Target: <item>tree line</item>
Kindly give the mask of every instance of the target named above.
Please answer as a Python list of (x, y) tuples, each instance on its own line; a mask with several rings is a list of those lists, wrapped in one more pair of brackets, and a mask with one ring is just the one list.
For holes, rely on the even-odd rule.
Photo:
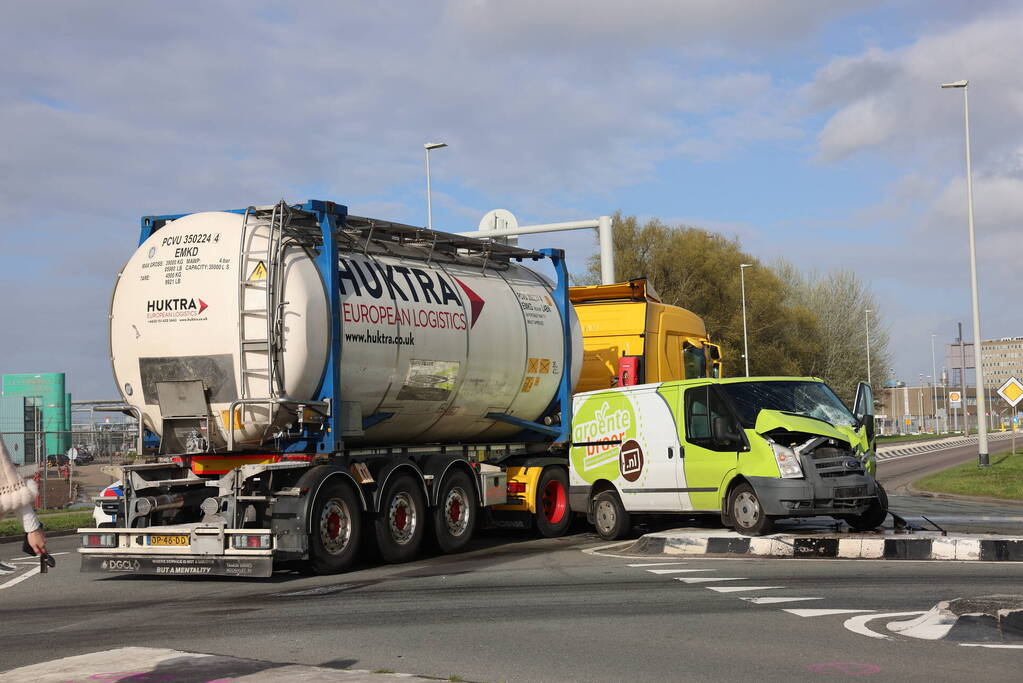
[[(850, 270), (806, 271), (783, 259), (768, 264), (743, 250), (738, 240), (690, 225), (670, 226), (655, 218), (641, 224), (634, 216), (623, 216), (619, 211), (612, 220), (616, 273), (618, 281), (647, 277), (665, 303), (683, 307), (702, 317), (712, 341), (722, 346), (726, 376), (744, 375), (742, 301), (739, 264), (753, 264), (745, 270), (746, 311), (750, 375), (813, 376), (825, 379), (850, 406), (858, 382), (866, 380), (866, 311), (870, 311), (870, 365), (875, 394), (886, 378), (891, 359), (888, 326), (883, 320), (877, 296)], [(581, 280), (591, 284), (599, 282), (599, 256), (593, 255)]]

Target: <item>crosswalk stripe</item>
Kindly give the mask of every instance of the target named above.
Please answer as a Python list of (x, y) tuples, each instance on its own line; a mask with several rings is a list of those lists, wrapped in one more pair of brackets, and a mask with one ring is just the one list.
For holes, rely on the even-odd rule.
[(825, 599), (822, 597), (742, 597), (739, 599), (755, 604), (773, 604), (799, 601), (818, 600)]
[(713, 569), (648, 569), (647, 572), (660, 575), (666, 574), (681, 573), (704, 572), (716, 571)]
[(727, 593), (764, 590), (780, 589), (787, 588), (784, 586), (728, 586), (714, 587), (708, 586), (707, 589), (721, 593)]
[(783, 611), (802, 617), (810, 617), (823, 616), (837, 614), (847, 614), (873, 612), (877, 610), (861, 609), (783, 609)]
[(698, 583), (703, 583), (724, 581), (747, 580), (745, 577), (695, 577), (691, 578), (683, 577), (676, 577), (676, 580), (691, 584)]

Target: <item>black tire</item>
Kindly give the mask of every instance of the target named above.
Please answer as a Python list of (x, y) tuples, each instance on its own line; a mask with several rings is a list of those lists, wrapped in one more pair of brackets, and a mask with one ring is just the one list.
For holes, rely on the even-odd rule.
[(845, 516), (844, 519), (851, 529), (858, 531), (869, 531), (881, 526), (887, 517), (888, 513), (888, 501), (886, 493), (880, 483), (875, 482), (877, 487), (877, 497), (873, 499), (870, 505), (866, 511), (860, 515), (853, 515)]
[(736, 531), (744, 535), (759, 536), (771, 533), (774, 527), (774, 520), (764, 513), (763, 507), (753, 487), (744, 482), (734, 488), (729, 500), (728, 515)]
[(478, 516), (477, 499), (472, 479), (465, 471), (456, 470), (449, 473), (444, 479), (438, 494), (436, 507), (433, 512), (434, 532), (438, 547), (445, 553), (455, 553), (464, 550), (472, 539)]
[(310, 556), (309, 565), (316, 574), (332, 574), (344, 571), (352, 565), (358, 553), (362, 533), (361, 508), (359, 497), (351, 485), (341, 481), (334, 481), (325, 485), (318, 494), (311, 511), (312, 529), (310, 536)]
[(593, 522), (598, 535), (605, 540), (617, 540), (625, 536), (631, 529), (630, 514), (625, 509), (616, 491), (607, 490), (598, 494), (593, 498), (592, 509)]
[(413, 477), (407, 474), (398, 474), (388, 483), (381, 500), (380, 512), (374, 521), (375, 535), (380, 556), (385, 562), (392, 563), (406, 562), (414, 558), (418, 552), (423, 540), (427, 523), (427, 510), (422, 490)]
[(568, 502), (568, 479), (567, 472), (560, 467), (552, 466), (544, 469), (538, 481), (536, 493), (536, 512), (534, 517), (538, 533), (543, 537), (550, 538), (564, 536), (572, 522), (573, 515)]

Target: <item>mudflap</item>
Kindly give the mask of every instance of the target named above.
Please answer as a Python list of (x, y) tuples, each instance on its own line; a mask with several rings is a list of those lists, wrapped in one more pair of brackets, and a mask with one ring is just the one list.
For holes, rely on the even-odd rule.
[(221, 556), (195, 556), (189, 557), (173, 556), (83, 555), (81, 557), (81, 573), (101, 573), (111, 575), (213, 576), (266, 578), (272, 576), (273, 566), (273, 558), (269, 556), (251, 557)]

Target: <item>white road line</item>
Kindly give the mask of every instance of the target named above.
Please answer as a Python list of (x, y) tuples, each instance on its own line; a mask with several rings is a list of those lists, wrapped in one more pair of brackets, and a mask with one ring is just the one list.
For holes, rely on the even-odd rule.
[(838, 614), (844, 614), (870, 612), (874, 612), (876, 610), (850, 609), (783, 609), (782, 611), (787, 612), (802, 617), (809, 617), (824, 616)]
[(27, 572), (0, 585), (0, 590), (12, 587), (40, 572), (40, 568), (37, 566)]
[(714, 569), (647, 569), (649, 573), (661, 575), (667, 574), (680, 573), (705, 572), (717, 571)]
[(691, 578), (681, 577), (676, 577), (676, 580), (690, 584), (715, 582), (724, 581), (747, 580), (747, 578), (743, 577), (695, 577)]
[(687, 564), (687, 562), (654, 562), (652, 563), (628, 564), (627, 567), (637, 568), (659, 566), (666, 566), (680, 564)]
[(878, 633), (869, 629), (866, 624), (870, 621), (875, 619), (905, 616), (917, 616), (925, 613), (920, 611), (904, 612), (877, 614), (867, 614), (854, 617), (847, 619), (844, 623), (845, 628), (855, 633), (877, 639), (893, 640), (890, 636)]
[(721, 593), (726, 593), (752, 591), (780, 589), (787, 588), (784, 586), (738, 586), (712, 587), (708, 586), (707, 589)]
[(755, 604), (773, 604), (800, 601), (818, 600), (825, 599), (822, 597), (742, 597), (739, 599)]
[(1023, 644), (996, 644), (974, 643), (959, 643), (960, 646), (969, 647), (983, 647), (988, 648), (1011, 649), (1023, 649)]

